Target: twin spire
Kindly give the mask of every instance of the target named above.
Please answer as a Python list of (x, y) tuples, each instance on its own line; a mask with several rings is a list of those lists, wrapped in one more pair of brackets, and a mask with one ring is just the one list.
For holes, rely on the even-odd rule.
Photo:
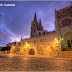
[(41, 17), (39, 20), (39, 30), (43, 30), (43, 28), (41, 22)]
[[(43, 28), (41, 22), (41, 17), (39, 20), (38, 30), (43, 30)], [(34, 20), (35, 21), (37, 22), (36, 12), (35, 11)]]

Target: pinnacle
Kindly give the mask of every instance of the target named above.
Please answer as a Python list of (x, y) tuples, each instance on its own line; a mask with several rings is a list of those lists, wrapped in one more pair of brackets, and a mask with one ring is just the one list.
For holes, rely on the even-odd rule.
[(36, 12), (35, 11), (34, 20), (37, 20), (36, 16)]

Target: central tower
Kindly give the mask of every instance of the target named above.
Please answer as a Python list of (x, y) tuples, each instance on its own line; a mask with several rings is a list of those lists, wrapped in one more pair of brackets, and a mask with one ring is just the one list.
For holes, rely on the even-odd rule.
[(38, 29), (38, 24), (36, 14), (36, 13), (35, 11), (34, 19), (31, 25), (31, 37), (35, 37), (36, 36), (36, 32)]
[(36, 13), (35, 11), (34, 19), (31, 25), (31, 33), (30, 37), (42, 36), (43, 35), (47, 34), (47, 31), (42, 29), (44, 28), (43, 27), (41, 23), (41, 17), (38, 23), (37, 20)]

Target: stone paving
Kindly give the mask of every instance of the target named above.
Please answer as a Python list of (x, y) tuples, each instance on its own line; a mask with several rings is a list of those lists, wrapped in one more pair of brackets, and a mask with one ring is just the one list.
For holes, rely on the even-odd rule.
[(55, 58), (56, 59), (48, 58), (34, 57), (27, 57), (21, 56), (7, 55), (0, 55), (0, 71), (72, 71), (72, 59), (57, 59)]

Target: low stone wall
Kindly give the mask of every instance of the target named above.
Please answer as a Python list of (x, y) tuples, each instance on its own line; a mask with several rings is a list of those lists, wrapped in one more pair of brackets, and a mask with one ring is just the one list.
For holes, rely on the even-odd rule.
[(15, 46), (12, 46), (11, 50), (10, 51), (11, 55), (12, 54), (26, 55), (24, 56), (29, 55), (41, 56), (39, 55), (44, 56), (54, 56), (58, 55), (61, 51), (60, 38), (59, 34), (57, 33), (50, 33), (50, 34), (38, 37), (31, 38), (20, 41), (22, 42), (17, 42)]
[(26, 43), (28, 44), (24, 44), (20, 46), (12, 46), (11, 50), (10, 51), (11, 54), (15, 54), (24, 55), (33, 55), (40, 56), (38, 55), (45, 56), (54, 56), (58, 55), (61, 51), (61, 47), (60, 43), (50, 43), (52, 44), (46, 43)]

